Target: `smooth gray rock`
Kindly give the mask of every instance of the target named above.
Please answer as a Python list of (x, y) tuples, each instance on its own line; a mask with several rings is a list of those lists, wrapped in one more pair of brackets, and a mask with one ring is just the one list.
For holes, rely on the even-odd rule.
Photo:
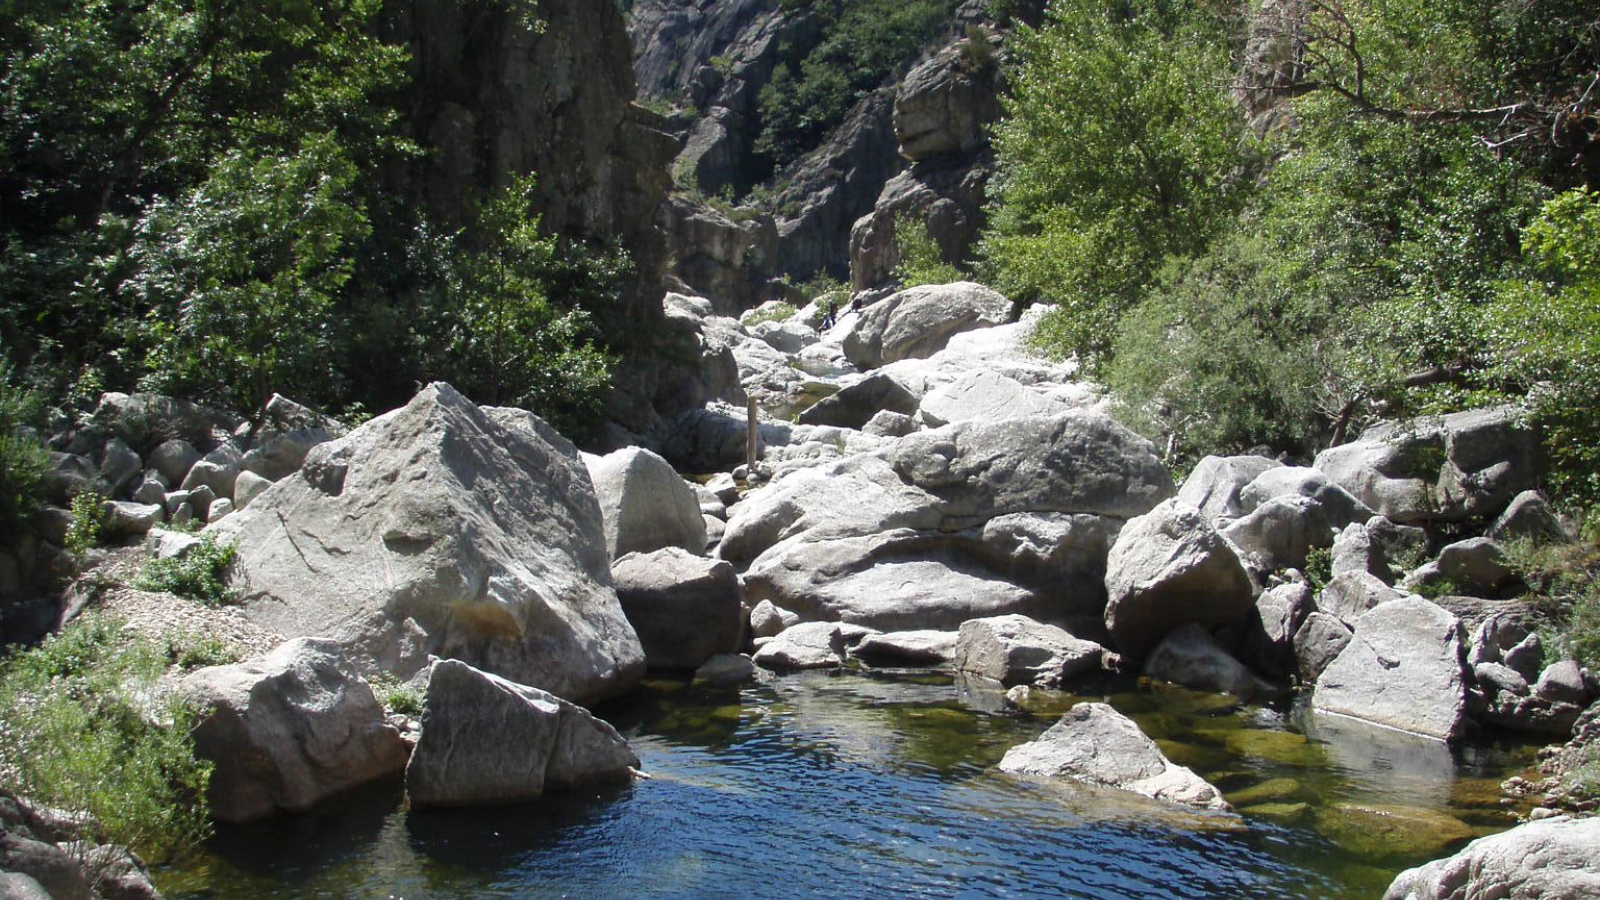
[(1320, 676), (1311, 702), (1317, 711), (1344, 715), (1447, 742), (1463, 736), (1467, 726), (1467, 677), (1464, 667), (1466, 635), (1459, 619), (1431, 602), (1417, 597), (1386, 602), (1355, 620), (1352, 640)]
[(870, 629), (834, 622), (806, 622), (787, 628), (760, 648), (753, 657), (754, 663), (765, 668), (782, 670), (824, 668), (834, 668), (842, 665), (850, 649), (872, 633)]
[(1475, 840), (1456, 854), (1398, 874), (1385, 893), (1384, 900), (1491, 900), (1583, 900), (1600, 896), (1600, 855), (1594, 851), (1600, 844), (1600, 818), (1577, 819), (1558, 817), (1524, 824), (1502, 833)]
[(1309, 585), (1297, 582), (1279, 585), (1263, 592), (1256, 600), (1254, 618), (1248, 623), (1245, 642), (1245, 660), (1273, 677), (1286, 677), (1298, 671), (1295, 650), (1295, 635), (1316, 608)]
[(1242, 490), (1267, 470), (1282, 467), (1283, 463), (1270, 458), (1258, 456), (1241, 456), (1227, 457), (1207, 456), (1197, 463), (1184, 482), (1177, 496), (1180, 501), (1197, 509), (1210, 520), (1243, 516), (1247, 511), (1240, 497)]
[(1328, 449), (1317, 456), (1315, 467), (1379, 514), (1397, 523), (1448, 522), (1500, 513), (1516, 494), (1533, 488), (1540, 472), (1538, 439), (1512, 406), (1462, 412), (1403, 423), (1381, 423), (1367, 430), (1358, 441)]
[(969, 421), (904, 437), (882, 452), (900, 479), (944, 501), (945, 529), (974, 524), (1002, 515), (1023, 512), (1087, 513), (1127, 519), (1144, 514), (1175, 493), (1175, 486), (1152, 445), (1102, 413), (1076, 411), (995, 421)]
[(870, 634), (851, 650), (851, 655), (872, 665), (895, 665), (928, 666), (950, 662), (956, 653), (958, 634), (952, 631), (916, 630)]
[(702, 554), (707, 542), (704, 522), (694, 492), (665, 459), (643, 448), (629, 447), (596, 459), (585, 459), (604, 518), (606, 545), (614, 561), (630, 553), (651, 551), (667, 547), (679, 547), (696, 554)]
[(1347, 572), (1365, 572), (1387, 583), (1392, 583), (1394, 576), (1382, 552), (1364, 523), (1351, 523), (1340, 532), (1334, 541), (1331, 552), (1331, 575), (1337, 576)]
[(1078, 638), (1063, 629), (1018, 614), (969, 620), (961, 625), (952, 662), (957, 670), (993, 679), (1005, 685), (1025, 684), (1042, 687), (1056, 688), (1079, 676), (1100, 669), (1104, 650), (1099, 644)]
[(768, 600), (809, 620), (840, 620), (882, 631), (926, 629), (952, 630), (968, 619), (1010, 613), (1043, 615), (1057, 606), (1047, 597), (1020, 586), (954, 550), (951, 538), (938, 534), (897, 529), (863, 537), (827, 539), (802, 536), (791, 539), (763, 554), (743, 575), (746, 598), (755, 601)]
[(1144, 674), (1149, 677), (1200, 690), (1234, 694), (1240, 697), (1249, 698), (1271, 693), (1272, 687), (1227, 652), (1204, 627), (1189, 622), (1170, 632), (1145, 660)]
[(149, 455), (148, 464), (162, 475), (170, 485), (179, 485), (192, 467), (202, 458), (202, 454), (189, 442), (180, 438), (174, 438), (161, 443)]
[(1338, 531), (1326, 522), (1323, 512), (1312, 498), (1290, 494), (1268, 499), (1244, 516), (1225, 524), (1221, 529), (1222, 535), (1242, 553), (1243, 559), (1261, 576), (1285, 569), (1300, 569), (1306, 565), (1311, 550), (1331, 546)]
[(1004, 324), (1011, 316), (1011, 302), (991, 289), (969, 282), (958, 282), (950, 285), (928, 285), (899, 292), (865, 308), (843, 341), (844, 354), (851, 363), (862, 369), (872, 369), (901, 359), (929, 357), (946, 346), (952, 336), (963, 331)]
[(189, 470), (180, 484), (181, 489), (193, 491), (203, 486), (212, 490), (218, 498), (232, 498), (237, 475), (243, 470), (243, 454), (231, 444), (225, 442), (208, 453)]
[(202, 712), (194, 733), (197, 755), (215, 764), (208, 795), (212, 815), (222, 821), (244, 822), (284, 812), (306, 810), (339, 792), (398, 773), (406, 764), (407, 751), (398, 731), (387, 722), (370, 686), (354, 672), (337, 643), (301, 637), (255, 661), (196, 670), (184, 679), (181, 690)]
[(1577, 662), (1568, 659), (1556, 662), (1545, 668), (1533, 686), (1533, 691), (1540, 697), (1553, 702), (1564, 702), (1574, 704), (1580, 707), (1587, 706), (1592, 697), (1592, 693), (1587, 686), (1582, 669)]
[(1353, 632), (1338, 616), (1313, 611), (1294, 635), (1294, 650), (1300, 679), (1303, 684), (1315, 684), (1323, 672), (1344, 650), (1351, 640)]
[(1002, 771), (1025, 775), (1068, 778), (1080, 782), (1126, 790), (1159, 801), (1218, 811), (1231, 809), (1218, 791), (1189, 769), (1173, 764), (1134, 722), (1102, 703), (1079, 703), (1037, 740), (1011, 748), (998, 766)]
[(48, 900), (95, 900), (95, 895), (79, 862), (57, 845), (32, 839), (12, 831), (0, 831), (0, 870), (22, 876), (32, 881), (32, 885), (17, 879), (19, 896), (28, 898), (35, 888), (41, 889)]
[(861, 429), (880, 412), (893, 412), (909, 416), (918, 410), (918, 397), (897, 379), (886, 373), (874, 372), (821, 400), (800, 414), (798, 420), (801, 424), (834, 426)]
[(112, 438), (102, 449), (100, 455), (99, 472), (101, 476), (111, 488), (113, 497), (121, 495), (143, 471), (144, 465), (138, 454), (119, 438)]
[(920, 429), (915, 419), (908, 415), (888, 410), (881, 410), (875, 414), (862, 427), (863, 433), (883, 437), (901, 437), (915, 432)]
[(640, 761), (616, 730), (581, 707), (545, 691), (515, 683), (454, 660), (442, 660), (433, 666), (424, 701), (422, 732), (405, 771), (406, 789), (413, 809), (519, 803), (537, 799), (546, 792), (594, 782), (627, 780)]
[(32, 876), (16, 872), (0, 872), (0, 900), (53, 900), (49, 892)]
[(741, 685), (758, 679), (758, 670), (751, 658), (741, 654), (719, 654), (710, 658), (694, 672), (693, 681), (697, 684), (706, 684), (715, 687), (724, 687)]
[(1255, 510), (1265, 503), (1276, 498), (1299, 496), (1313, 501), (1323, 524), (1337, 529), (1353, 522), (1364, 522), (1375, 513), (1317, 469), (1306, 467), (1279, 466), (1268, 468), (1240, 491), (1239, 502), (1246, 513)]
[(1499, 591), (1517, 580), (1517, 574), (1511, 569), (1503, 547), (1489, 538), (1478, 537), (1456, 542), (1443, 548), (1436, 560), (1420, 568), (1407, 577), (1401, 585), (1409, 590), (1448, 589), (1451, 593), (1485, 597), (1497, 597)]
[(130, 495), (130, 499), (137, 503), (165, 505), (165, 499), (170, 486), (160, 473), (152, 469), (145, 472), (135, 485)]
[(1211, 626), (1229, 624), (1247, 617), (1253, 608), (1254, 594), (1249, 576), (1235, 552), (1199, 511), (1173, 500), (1162, 503), (1148, 514), (1130, 521), (1119, 534), (1107, 561), (1106, 587), (1110, 598), (1103, 617), (1114, 645), (1123, 655), (1140, 658), (1176, 626), (1189, 621)]
[(729, 563), (694, 555), (680, 548), (672, 547), (649, 552), (628, 554), (612, 564), (612, 573), (622, 610), (637, 633), (644, 650), (647, 666), (654, 669), (696, 669), (715, 655), (738, 651), (744, 627), (738, 577)]
[(240, 473), (236, 480), (233, 501), (236, 507), (241, 510), (247, 507), (258, 496), (272, 486), (273, 481), (246, 469)]
[(110, 501), (103, 504), (102, 529), (109, 536), (134, 536), (146, 534), (165, 519), (163, 506), (155, 504), (145, 504), (128, 501)]
[(214, 528), (239, 541), (234, 581), (249, 619), (284, 636), (328, 635), (400, 677), (409, 678), (425, 665), (428, 654), (452, 658), (586, 702), (625, 691), (644, 672), (644, 654), (613, 590), (600, 508), (577, 450), (530, 412), (476, 407), (446, 384), (425, 388), (409, 404), (313, 450), (302, 469)]
[(154, 528), (146, 535), (146, 549), (153, 558), (162, 559), (182, 558), (195, 548), (201, 545), (202, 541), (199, 536), (185, 532)]
[(94, 493), (109, 498), (113, 492), (111, 486), (100, 474), (97, 466), (88, 457), (70, 453), (49, 451), (46, 471), (40, 483), (40, 491), (48, 501), (63, 507), (69, 506), (72, 498), (81, 493)]
[(986, 370), (976, 370), (961, 375), (953, 381), (930, 390), (921, 400), (917, 411), (927, 426), (936, 427), (951, 423), (983, 419), (1009, 419), (1066, 412), (1072, 408), (1064, 400), (1042, 393), (998, 372)]
[(226, 498), (220, 498), (211, 502), (207, 508), (204, 518), (207, 523), (215, 523), (232, 514), (235, 510), (233, 502)]
[(1517, 495), (1485, 533), (1486, 537), (1503, 543), (1509, 541), (1520, 539), (1538, 542), (1559, 542), (1571, 539), (1566, 529), (1542, 495), (1535, 491), (1530, 490)]
[[(122, 439), (136, 450), (143, 451), (170, 439), (180, 439), (199, 447), (212, 446), (218, 439), (233, 433), (243, 421), (231, 415), (186, 401), (150, 393), (128, 394), (109, 392), (102, 395), (88, 422), (94, 427)], [(186, 469), (168, 478), (176, 483)]]
[(799, 616), (790, 611), (779, 608), (768, 600), (760, 600), (753, 608), (749, 617), (750, 633), (753, 638), (774, 637), (786, 628), (799, 624)]

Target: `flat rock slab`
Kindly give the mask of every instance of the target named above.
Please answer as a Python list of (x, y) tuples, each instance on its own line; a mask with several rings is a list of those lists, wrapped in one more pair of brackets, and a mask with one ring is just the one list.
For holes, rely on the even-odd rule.
[(999, 766), (1002, 771), (1015, 774), (1067, 778), (1089, 784), (1121, 789), (1160, 801), (1208, 810), (1226, 811), (1232, 809), (1219, 792), (1190, 769), (1172, 764), (1134, 722), (1105, 704), (1080, 702), (1037, 740), (1009, 749)]
[(1467, 695), (1464, 648), (1466, 637), (1460, 619), (1431, 602), (1416, 597), (1386, 602), (1355, 620), (1352, 639), (1320, 676), (1311, 702), (1317, 711), (1344, 715), (1444, 741), (1461, 737), (1467, 726)]

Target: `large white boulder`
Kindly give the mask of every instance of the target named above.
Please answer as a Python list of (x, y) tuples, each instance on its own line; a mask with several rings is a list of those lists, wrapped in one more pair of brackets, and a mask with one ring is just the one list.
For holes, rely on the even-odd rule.
[(668, 547), (678, 547), (700, 555), (706, 546), (706, 529), (694, 491), (666, 460), (651, 451), (637, 447), (628, 447), (602, 457), (584, 457), (604, 519), (606, 544), (613, 560), (634, 552), (648, 552)]
[(1316, 711), (1344, 715), (1447, 742), (1461, 736), (1468, 725), (1467, 710), (1466, 636), (1459, 618), (1419, 596), (1385, 602), (1355, 620), (1352, 639), (1320, 675), (1311, 701)]
[(1138, 659), (1178, 625), (1191, 622), (1207, 625), (1226, 625), (1243, 619), (1253, 611), (1254, 594), (1251, 580), (1237, 554), (1199, 510), (1172, 499), (1128, 523), (1121, 531), (1108, 557), (1106, 583), (1109, 600), (1103, 617), (1116, 650)]
[(207, 793), (211, 814), (222, 821), (243, 822), (291, 811), (303, 811), (342, 791), (396, 774), (406, 765), (407, 749), (398, 731), (384, 721), (384, 711), (367, 683), (356, 674), (335, 642), (303, 638), (286, 643), (264, 658), (239, 664), (202, 668), (185, 677), (180, 691), (200, 712), (194, 735), (197, 754), (215, 765)]
[(844, 353), (851, 363), (863, 369), (873, 368), (902, 359), (928, 357), (945, 347), (955, 333), (1003, 324), (1009, 320), (1012, 306), (1009, 300), (989, 288), (968, 281), (944, 285), (928, 285), (901, 291), (865, 308), (843, 341)]
[(613, 565), (612, 573), (624, 612), (637, 632), (645, 652), (647, 665), (653, 669), (694, 670), (715, 655), (734, 653), (739, 649), (745, 626), (738, 577), (729, 562), (697, 556), (675, 547), (624, 556)]
[(624, 616), (612, 585), (599, 505), (577, 450), (530, 412), (478, 407), (441, 382), (425, 388), (407, 406), (370, 421), (345, 437), (313, 448), (303, 468), (215, 527), (239, 540), (234, 585), (244, 599), (243, 613), (254, 622), (285, 636), (328, 635), (402, 678), (425, 667), (429, 655), (461, 659), (490, 672), (586, 701), (622, 692), (642, 674), (645, 660), (636, 635)]
[(545, 792), (593, 782), (626, 780), (640, 761), (614, 728), (579, 706), (544, 691), (508, 681), (455, 660), (442, 660), (432, 668), (425, 697), (421, 734), (406, 770), (406, 789), (413, 808), (452, 807), (525, 802), (542, 796)]

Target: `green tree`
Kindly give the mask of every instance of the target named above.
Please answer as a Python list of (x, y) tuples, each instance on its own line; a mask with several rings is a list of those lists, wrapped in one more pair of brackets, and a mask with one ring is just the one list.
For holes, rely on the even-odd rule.
[(9, 360), (0, 356), (0, 538), (9, 542), (17, 538), (28, 518), (38, 506), (40, 486), (47, 469), (47, 454), (37, 438), (24, 431), (24, 427), (36, 424), (39, 412), (38, 395), (16, 381), (14, 369)]
[[(535, 179), (527, 175), (481, 203), (474, 223), (464, 232), (440, 241), (444, 345), (444, 358), (437, 364), (464, 393), (485, 404), (518, 406), (539, 413), (570, 434), (592, 427), (602, 410), (603, 392), (609, 385), (611, 359), (597, 343), (589, 314), (578, 291), (578, 282), (621, 282), (625, 261), (575, 252), (571, 245), (540, 233), (538, 218), (530, 214)], [(552, 299), (551, 287), (559, 289), (565, 304)]]
[(990, 226), (981, 243), (990, 281), (1017, 301), (1051, 303), (1057, 308), (1040, 333), (1048, 347), (1096, 364), (1108, 349), (1119, 317), (1135, 303), (1167, 255), (1197, 254), (1247, 194), (1236, 176), (1242, 165), (1243, 117), (1223, 88), (1230, 74), (1229, 49), (1238, 30), (1234, 18), (1198, 3), (1173, 0), (1066, 0), (1051, 5), (1044, 28), (1020, 30), (1012, 45), (1022, 64), (1012, 75), (1006, 117), (994, 134), (1000, 169)]
[(259, 418), (274, 391), (314, 397), (334, 372), (328, 318), (351, 275), (355, 251), (371, 230), (362, 202), (354, 193), (358, 172), (332, 134), (313, 134), (291, 155), (256, 155), (242, 150), (226, 153), (203, 184), (175, 201), (157, 200), (138, 226), (139, 242), (132, 253), (138, 269), (130, 284), (148, 307), (147, 329), (151, 344), (149, 387), (201, 397), (218, 390), (231, 406)]
[(1523, 243), (1529, 277), (1506, 282), (1486, 318), (1493, 362), (1481, 372), (1481, 381), (1492, 392), (1527, 399), (1542, 426), (1555, 469), (1554, 487), (1568, 500), (1591, 507), (1600, 502), (1600, 194), (1579, 188), (1552, 198), (1526, 230)]

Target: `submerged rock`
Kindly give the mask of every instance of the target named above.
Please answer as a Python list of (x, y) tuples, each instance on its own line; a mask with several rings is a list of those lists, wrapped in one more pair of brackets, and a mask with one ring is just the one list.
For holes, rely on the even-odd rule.
[(1227, 652), (1205, 628), (1189, 622), (1170, 632), (1147, 658), (1144, 671), (1147, 676), (1196, 689), (1228, 693), (1245, 698), (1271, 693), (1273, 688)]
[(516, 803), (536, 799), (547, 791), (592, 782), (626, 780), (640, 762), (616, 730), (581, 707), (541, 690), (511, 682), (455, 660), (443, 660), (433, 667), (425, 699), (421, 736), (406, 768), (406, 788), (413, 808)]
[(1220, 793), (1189, 769), (1172, 764), (1134, 722), (1103, 703), (1079, 703), (1037, 740), (1009, 749), (999, 766), (1002, 771), (1018, 774), (1068, 778), (1085, 783), (1121, 789), (1164, 802), (1220, 811), (1231, 809)]

